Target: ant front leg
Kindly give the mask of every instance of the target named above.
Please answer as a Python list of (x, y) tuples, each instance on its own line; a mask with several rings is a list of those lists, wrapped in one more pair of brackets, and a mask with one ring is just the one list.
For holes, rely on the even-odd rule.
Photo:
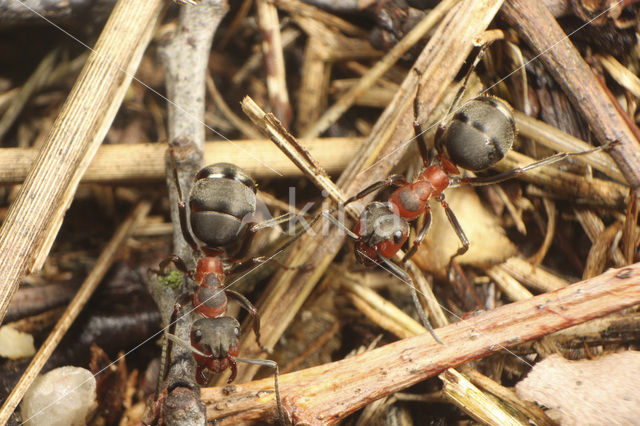
[(412, 299), (417, 312), (423, 325), (437, 342), (441, 344), (444, 344), (442, 340), (437, 336), (427, 317), (423, 307), (420, 302), (414, 282), (409, 273), (401, 267), (389, 259), (379, 256), (382, 261), (391, 271), (395, 275), (403, 281), (410, 287)]
[(429, 207), (427, 203), (424, 215), (424, 223), (422, 228), (417, 235), (412, 244), (411, 248), (407, 251), (402, 259), (402, 264), (405, 264), (416, 252), (419, 246), (423, 240), (427, 233), (430, 227), (432, 220), (431, 212)]
[(189, 276), (193, 276), (193, 271), (189, 269), (183, 259), (176, 255), (172, 255), (160, 261), (159, 268), (159, 272), (165, 273), (164, 272), (169, 265), (169, 264), (173, 263), (176, 268), (181, 272)]

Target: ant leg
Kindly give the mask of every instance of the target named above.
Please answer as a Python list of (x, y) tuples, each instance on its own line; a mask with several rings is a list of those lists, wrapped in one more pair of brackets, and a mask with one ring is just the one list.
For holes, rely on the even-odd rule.
[(198, 250), (198, 245), (195, 240), (189, 229), (188, 222), (188, 214), (186, 204), (184, 200), (177, 172), (177, 166), (175, 158), (173, 154), (173, 151), (170, 147), (169, 152), (169, 156), (171, 164), (174, 181), (177, 190), (178, 198), (179, 220), (183, 237), (187, 243), (192, 248), (193, 252)]
[(250, 228), (250, 232), (255, 232), (261, 229), (272, 227), (274, 227), (282, 223), (289, 221), (293, 217), (297, 215), (294, 213), (290, 212), (279, 216), (259, 223), (254, 225)]
[(407, 251), (402, 259), (402, 264), (406, 263), (416, 252), (419, 246), (423, 240), (426, 235), (431, 224), (431, 218), (432, 220), (430, 209), (427, 204), (425, 212), (425, 221), (423, 227), (417, 235), (415, 239), (412, 244), (412, 247)]
[(255, 266), (269, 261), (273, 261), (279, 264), (279, 266), (288, 269), (304, 269), (306, 265), (293, 266), (288, 266), (280, 263), (272, 259), (276, 256), (276, 255), (285, 250), (290, 246), (309, 230), (323, 215), (324, 211), (317, 215), (306, 225), (295, 234), (292, 238), (288, 240), (271, 254), (267, 256), (259, 256), (247, 259), (241, 262), (236, 263), (230, 268), (226, 272), (227, 275), (248, 271), (250, 269)]
[[(420, 107), (420, 101), (421, 83), (418, 79), (416, 94), (414, 98), (413, 109), (414, 118), (413, 125), (415, 137), (417, 142), (420, 154), (423, 160), (424, 167), (428, 167), (432, 163), (427, 146), (427, 143), (424, 135), (427, 131), (423, 131), (421, 124), (418, 120)], [(414, 71), (420, 76), (422, 76), (422, 72), (414, 68)], [(440, 138), (436, 135), (436, 140)], [(440, 131), (440, 125), (437, 130)]]
[(464, 93), (465, 92), (471, 75), (484, 55), (486, 50), (491, 43), (491, 41), (482, 44), (476, 57), (466, 73), (461, 86), (455, 96), (451, 104), (447, 113), (443, 117), (438, 125), (438, 126), (434, 140), (434, 145), (440, 159), (444, 159), (444, 150), (441, 143), (441, 138), (445, 130), (451, 114), (456, 112), (456, 108), (460, 102)]
[(462, 247), (459, 247), (455, 254), (451, 256), (448, 264), (447, 271), (450, 272), (451, 270), (453, 260), (457, 257), (467, 252), (469, 248), (469, 241), (465, 233), (456, 216), (448, 204), (445, 200), (443, 194), (440, 194), (436, 199), (440, 202), (452, 227), (456, 233), (459, 239), (462, 244)]
[(227, 296), (231, 297), (235, 300), (252, 316), (253, 320), (253, 328), (256, 338), (256, 342), (262, 351), (269, 354), (273, 352), (269, 349), (265, 348), (260, 341), (260, 317), (257, 310), (249, 300), (243, 295), (235, 291), (226, 289), (225, 292)]
[(413, 302), (423, 325), (437, 342), (441, 344), (444, 344), (442, 340), (438, 337), (430, 323), (418, 298), (417, 290), (413, 281), (409, 273), (389, 259), (379, 256), (383, 262), (391, 271), (395, 275), (409, 285)]
[(402, 185), (407, 184), (405, 177), (400, 175), (392, 175), (386, 179), (374, 183), (369, 186), (355, 195), (347, 199), (341, 206), (343, 207), (368, 195), (380, 189), (388, 187), (392, 185)]
[(169, 264), (173, 263), (177, 269), (181, 272), (191, 276), (193, 275), (193, 271), (189, 270), (189, 269), (183, 259), (176, 255), (172, 255), (160, 261), (159, 268), (159, 272), (164, 272)]
[(562, 152), (534, 162), (523, 167), (519, 167), (509, 171), (493, 176), (487, 177), (461, 178), (460, 182), (469, 184), (475, 186), (480, 186), (503, 182), (504, 181), (515, 177), (529, 170), (540, 167), (550, 165), (572, 156), (579, 156), (589, 154), (603, 150), (608, 149), (608, 146), (601, 146), (589, 150), (574, 152)]
[(284, 414), (279, 387), (278, 377), (279, 375), (279, 369), (278, 365), (275, 361), (269, 360), (265, 360), (249, 359), (233, 357), (234, 361), (257, 365), (269, 367), (274, 369), (274, 384), (278, 414), (279, 420), (281, 425), (287, 425), (288, 423)]

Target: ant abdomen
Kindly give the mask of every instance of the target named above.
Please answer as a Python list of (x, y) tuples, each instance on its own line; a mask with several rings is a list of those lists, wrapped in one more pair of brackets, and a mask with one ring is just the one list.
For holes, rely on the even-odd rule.
[(225, 247), (237, 241), (244, 233), (256, 209), (255, 184), (251, 178), (237, 166), (227, 163), (219, 163), (205, 167), (199, 172), (189, 197), (190, 221), (193, 232), (197, 238), (210, 247)]
[(467, 102), (457, 110), (446, 127), (440, 141), (442, 147), (447, 156), (459, 167), (473, 171), (478, 171), (486, 169), (492, 166), (502, 159), (512, 147), (516, 134), (516, 129), (510, 106), (501, 99), (489, 96), (480, 96)]

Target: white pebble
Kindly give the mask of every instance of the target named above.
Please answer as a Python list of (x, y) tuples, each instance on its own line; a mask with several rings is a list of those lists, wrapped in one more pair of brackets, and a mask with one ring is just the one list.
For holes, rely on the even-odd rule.
[(36, 426), (45, 425), (50, 426), (85, 425), (88, 412), (92, 407), (96, 398), (96, 382), (91, 372), (83, 368), (68, 366), (64, 366), (37, 377), (25, 395), (21, 404), (21, 413), (23, 421), (26, 426)]
[(7, 325), (0, 327), (0, 356), (12, 359), (15, 359), (23, 357), (31, 356), (35, 354), (34, 342), (33, 337), (29, 334), (21, 332)]

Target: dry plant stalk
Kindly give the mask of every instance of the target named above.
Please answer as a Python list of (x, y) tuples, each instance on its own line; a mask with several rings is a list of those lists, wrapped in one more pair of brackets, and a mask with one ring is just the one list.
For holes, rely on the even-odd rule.
[(293, 114), (289, 99), (286, 82), (286, 78), (284, 61), (282, 40), (280, 32), (280, 24), (276, 7), (274, 4), (266, 0), (257, 0), (256, 6), (258, 22), (259, 27), (263, 37), (262, 43), (262, 47), (265, 65), (267, 87), (270, 101), (270, 105), (272, 105), (274, 114), (283, 122), (285, 126), (288, 126)]
[[(446, 345), (436, 344), (429, 334), (423, 334), (392, 343), (377, 349), (350, 358), (280, 376), (280, 390), (285, 408), (296, 421), (311, 424), (332, 424), (365, 405), (375, 400), (433, 376), (445, 370), (488, 355), (508, 347), (543, 336), (568, 327), (640, 304), (640, 264), (636, 263), (625, 268), (610, 270), (595, 278), (580, 282), (559, 290), (509, 304), (436, 330)], [(223, 424), (247, 423), (264, 418), (266, 412), (275, 413), (273, 381), (271, 378), (234, 386), (202, 389), (202, 399), (207, 405), (207, 420), (219, 420)]]
[[(419, 78), (422, 86), (420, 97), (423, 103), (419, 119), (423, 121), (434, 110), (472, 48), (473, 41), (490, 23), (501, 5), (499, 0), (465, 1), (461, 2), (446, 15), (413, 66), (422, 73), (420, 79), (415, 71), (408, 74), (396, 96), (383, 113), (364, 144), (338, 182), (338, 186), (344, 194), (354, 194), (373, 182), (386, 177), (408, 147), (408, 142), (413, 135), (413, 102)], [(295, 265), (310, 263), (311, 272), (279, 271), (264, 292), (266, 298), (257, 305), (264, 325), (262, 332), (263, 345), (273, 346), (292, 320), (302, 304), (341, 246), (345, 236), (339, 229), (332, 229), (328, 235), (321, 238), (314, 238), (309, 235), (304, 236), (292, 248), (287, 264)], [(241, 338), (240, 351), (244, 356), (260, 357), (260, 351), (248, 334)], [(248, 366), (238, 372), (238, 381), (247, 380), (255, 374), (256, 369)]]
[(444, 16), (451, 8), (455, 4), (457, 0), (446, 0), (439, 4), (429, 13), (379, 61), (363, 75), (356, 85), (351, 88), (343, 95), (328, 109), (323, 114), (310, 129), (308, 129), (302, 136), (307, 138), (316, 137), (325, 131), (340, 118), (347, 109), (361, 96), (390, 68), (412, 47), (437, 23), (442, 20)]
[(582, 113), (601, 145), (616, 142), (609, 152), (633, 190), (637, 193), (640, 189), (640, 150), (638, 146), (638, 136), (640, 132), (634, 123), (629, 120), (609, 94), (605, 87), (592, 72), (544, 4), (527, 0), (507, 0), (501, 12), (503, 16), (523, 37), (534, 50), (539, 53), (540, 59), (562, 88), (575, 107)]
[(148, 201), (142, 201), (134, 209), (127, 219), (122, 223), (97, 260), (93, 269), (87, 277), (47, 338), (33, 358), (9, 396), (5, 400), (0, 411), (0, 424), (5, 424), (36, 377), (59, 343), (82, 310), (102, 279), (113, 263), (122, 252), (122, 248), (131, 234), (136, 225), (142, 221), (149, 211), (151, 206)]
[[(138, 144), (118, 144), (101, 146), (82, 178), (82, 183), (127, 182), (158, 180), (165, 176), (165, 161), (166, 145), (158, 143), (140, 143)], [(222, 161), (236, 164), (252, 176), (256, 178), (266, 177), (301, 176), (302, 172), (283, 155), (268, 139), (255, 139), (253, 140), (215, 141), (205, 141), (204, 152), (204, 163), (209, 164)], [(356, 154), (364, 139), (357, 137), (337, 137), (301, 140), (304, 144), (330, 174), (336, 174), (345, 169), (349, 158)], [(38, 155), (38, 150), (31, 148), (0, 148), (0, 184), (21, 184)], [(245, 156), (244, 151), (255, 153), (253, 157)], [(270, 164), (271, 168), (263, 167), (263, 162)], [(342, 155), (336, 156), (338, 148)]]
[[(513, 110), (513, 115), (515, 120), (519, 135), (534, 140), (542, 145), (559, 152), (574, 152), (585, 151), (593, 148), (593, 146), (573, 136), (537, 119), (528, 116), (521, 112)], [(617, 166), (610, 156), (603, 152), (595, 152), (588, 155), (573, 157), (575, 161), (589, 165), (610, 177), (620, 182), (625, 183), (624, 177), (620, 172)]]
[(507, 412), (497, 399), (485, 395), (462, 374), (452, 369), (449, 369), (438, 376), (443, 382), (443, 392), (447, 397), (451, 399), (468, 414), (477, 421), (484, 424), (496, 424), (514, 426), (524, 426), (529, 424), (526, 419)]
[(31, 76), (22, 86), (17, 94), (13, 98), (7, 109), (0, 120), (0, 141), (4, 136), (19, 115), (29, 99), (46, 81), (49, 77), (54, 67), (59, 51), (56, 49), (45, 56)]
[(0, 268), (3, 272), (0, 278), (0, 320), (4, 317), (10, 300), (23, 276), (40, 268), (50, 249), (80, 180), (103, 139), (121, 102), (164, 8), (165, 2), (158, 0), (141, 2), (118, 1), (95, 47), (54, 124), (50, 134), (16, 199), (10, 208), (0, 230)]
[[(533, 183), (539, 186), (549, 189), (551, 193), (565, 194), (575, 199), (588, 200), (593, 203), (614, 208), (623, 208), (626, 204), (626, 198), (628, 191), (628, 187), (615, 182), (596, 178), (587, 178), (572, 173), (564, 172), (555, 167), (540, 167), (529, 170), (517, 177), (521, 180)], [(506, 157), (494, 166), (495, 170), (502, 172), (510, 171), (518, 167), (523, 167), (534, 162), (532, 158), (515, 151), (509, 151)]]

